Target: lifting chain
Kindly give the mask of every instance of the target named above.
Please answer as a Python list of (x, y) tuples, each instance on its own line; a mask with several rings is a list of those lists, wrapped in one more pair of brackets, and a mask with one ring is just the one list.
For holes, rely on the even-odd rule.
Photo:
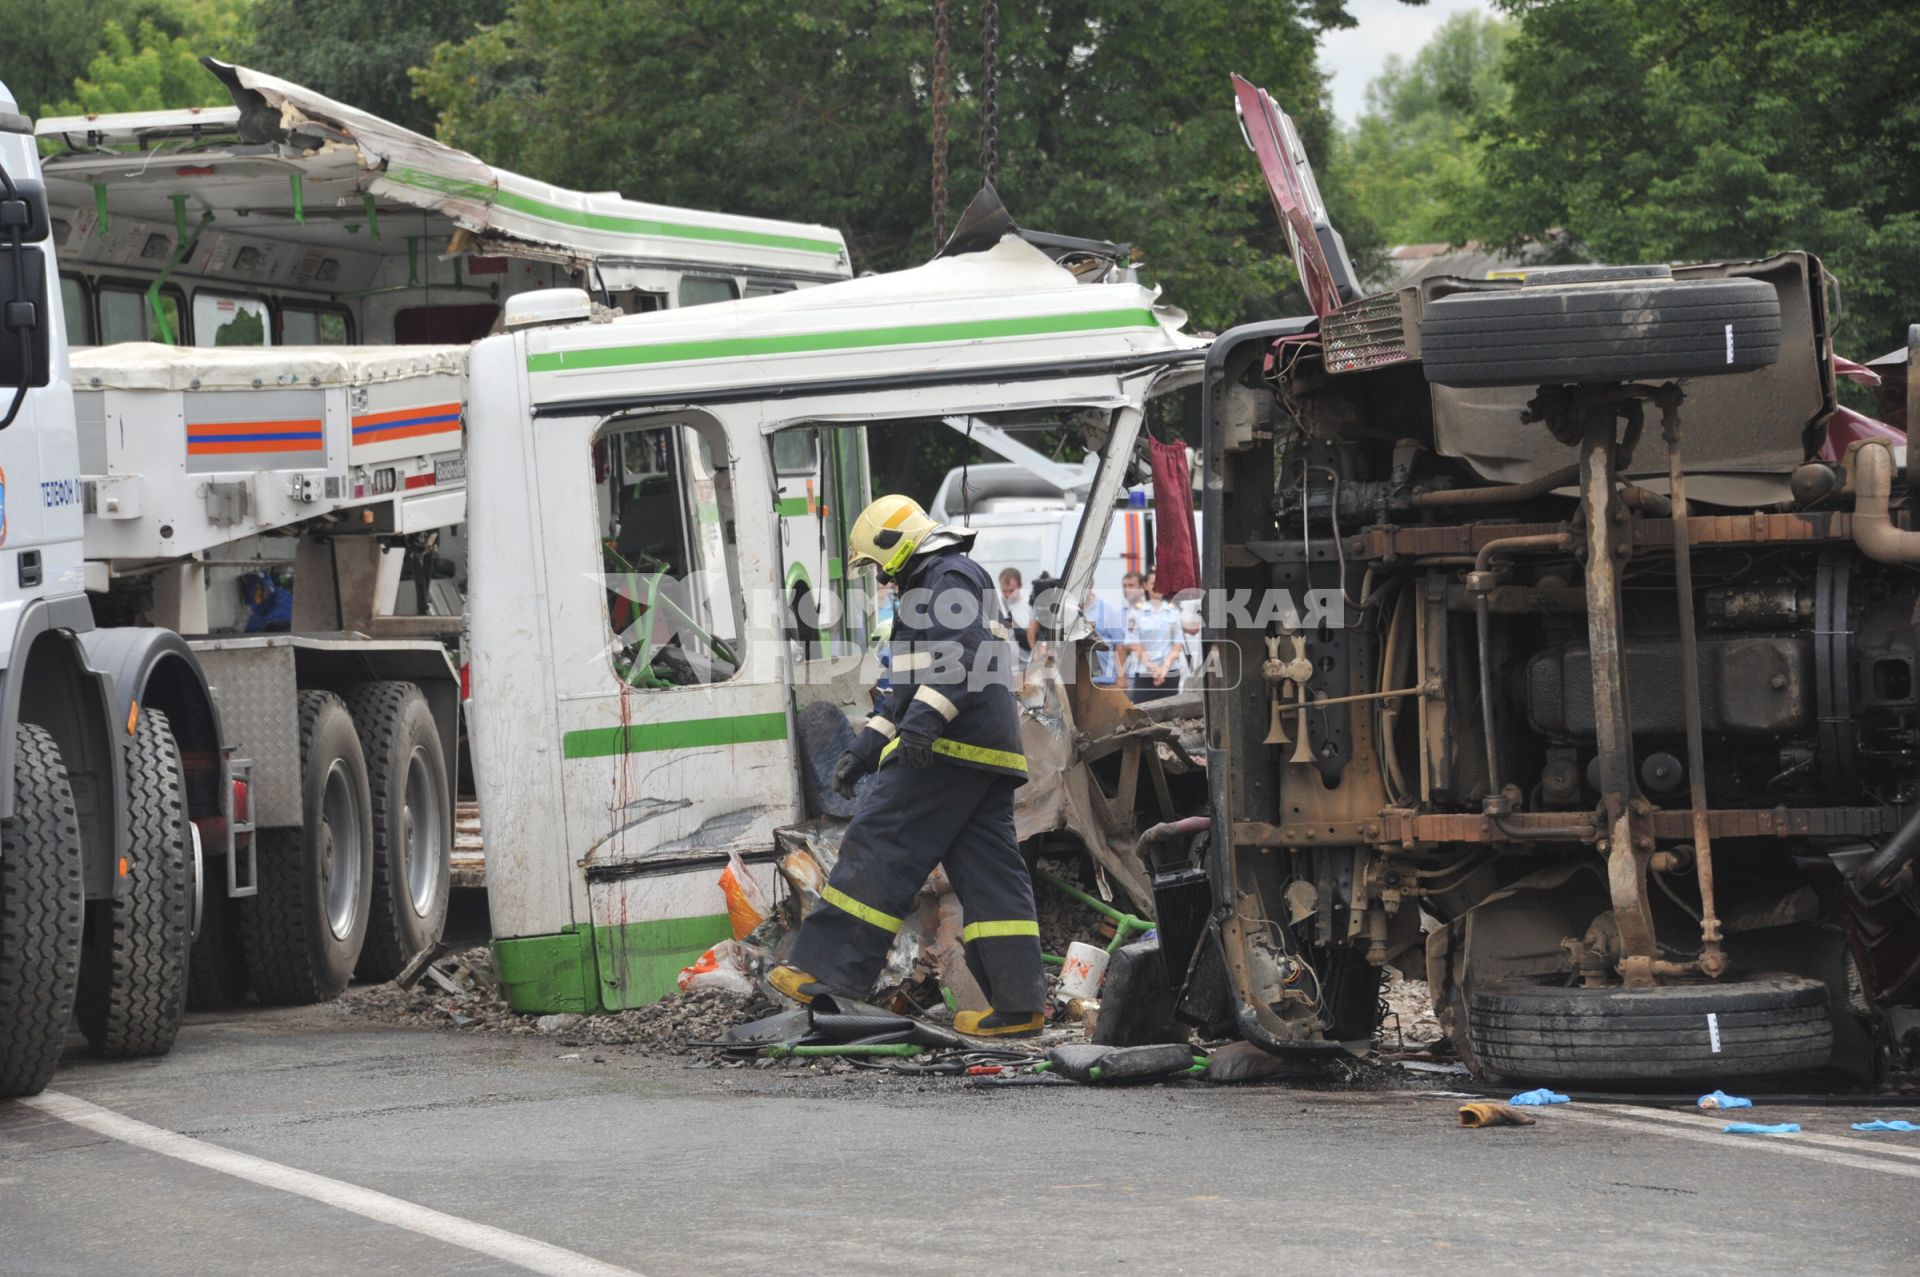
[(948, 125), (950, 73), (950, 27), (949, 0), (934, 0), (934, 40), (931, 93), (933, 116), (933, 136), (932, 217), (934, 250), (937, 254), (945, 243), (947, 236), (948, 180)]
[(981, 0), (982, 53), (980, 170), (983, 184), (998, 187), (997, 56), (998, 35), (997, 26), (997, 0)]

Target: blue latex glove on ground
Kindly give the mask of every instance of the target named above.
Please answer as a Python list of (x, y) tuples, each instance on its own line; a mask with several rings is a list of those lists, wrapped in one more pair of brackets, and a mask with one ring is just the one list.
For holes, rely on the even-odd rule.
[(1567, 1095), (1556, 1093), (1544, 1087), (1513, 1096), (1508, 1103), (1519, 1106), (1539, 1106), (1569, 1103), (1570, 1099)]
[(1920, 1131), (1920, 1127), (1907, 1120), (1875, 1120), (1869, 1122), (1852, 1124), (1852, 1129), (1859, 1131), (1888, 1131), (1911, 1132)]
[(1719, 1089), (1709, 1094), (1701, 1096), (1697, 1102), (1697, 1106), (1702, 1109), (1735, 1109), (1752, 1107), (1752, 1102), (1749, 1098), (1730, 1096)]
[(1802, 1127), (1797, 1123), (1785, 1123), (1772, 1125), (1740, 1122), (1727, 1124), (1723, 1129), (1723, 1133), (1738, 1134), (1778, 1135), (1799, 1133)]

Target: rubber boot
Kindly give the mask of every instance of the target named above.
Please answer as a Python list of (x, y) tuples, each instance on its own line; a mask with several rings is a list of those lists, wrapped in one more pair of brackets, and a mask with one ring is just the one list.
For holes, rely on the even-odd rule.
[(1042, 1015), (1037, 1012), (1020, 1015), (1016, 1013), (1001, 1013), (990, 1009), (986, 1011), (960, 1011), (955, 1015), (954, 1030), (964, 1036), (998, 1038), (1020, 1038), (1037, 1036), (1043, 1029)]
[(816, 995), (830, 992), (829, 987), (818, 981), (810, 974), (788, 965), (781, 964), (768, 969), (765, 977), (767, 984), (782, 996), (802, 1005), (809, 1005)]

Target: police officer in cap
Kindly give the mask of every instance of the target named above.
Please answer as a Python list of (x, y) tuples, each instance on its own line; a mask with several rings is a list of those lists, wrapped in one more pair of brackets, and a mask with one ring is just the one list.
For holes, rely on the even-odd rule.
[(820, 903), (804, 920), (789, 961), (768, 972), (772, 987), (804, 1004), (823, 991), (864, 996), (871, 988), (919, 888), (936, 864), (943, 866), (963, 908), (965, 958), (991, 1007), (956, 1014), (955, 1030), (979, 1037), (1025, 1037), (1041, 1031), (1045, 983), (1032, 881), (1017, 845), (1012, 800), (1027, 774), (1012, 686), (1016, 662), (1009, 624), (990, 576), (965, 553), (975, 537), (971, 529), (938, 525), (908, 497), (889, 494), (868, 505), (851, 528), (849, 563), (873, 566), (900, 589), (891, 638), (892, 686), (835, 768), (833, 787), (851, 798), (862, 775), (878, 773), (859, 801)]

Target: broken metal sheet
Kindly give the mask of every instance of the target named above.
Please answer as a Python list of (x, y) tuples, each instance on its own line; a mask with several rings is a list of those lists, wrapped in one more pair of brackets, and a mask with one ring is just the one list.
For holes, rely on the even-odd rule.
[(320, 129), (341, 144), (356, 147), (374, 195), (444, 214), (477, 236), (546, 245), (562, 250), (656, 262), (708, 263), (733, 269), (743, 265), (778, 273), (843, 278), (852, 274), (843, 238), (833, 229), (747, 217), (689, 211), (624, 199), (616, 191), (583, 194), (489, 166), (473, 156), (292, 83), (247, 68), (214, 63), (210, 67), (233, 87), (244, 126), (263, 106), (278, 112), (278, 130), (291, 136)]
[[(673, 208), (624, 198), (617, 192), (576, 192), (495, 168), (474, 156), (293, 83), (241, 66), (203, 59), (234, 96), (235, 107), (46, 119), (36, 132), (81, 146), (152, 144), (178, 138), (197, 142), (196, 165), (248, 170), (284, 193), (287, 173), (304, 176), (309, 206), (357, 203), (363, 196), (442, 214), (475, 238), (477, 248), (572, 262), (602, 260), (606, 285), (622, 287), (613, 274), (662, 266), (712, 266), (734, 275), (744, 268), (785, 278), (846, 279), (853, 274), (844, 239), (838, 231), (817, 225)], [(121, 153), (83, 150), (59, 156), (49, 167), (84, 179), (94, 168), (117, 175), (127, 164)], [(236, 137), (239, 145), (222, 147), (209, 139)]]
[[(1023, 748), (1028, 760), (1029, 781), (1016, 792), (1015, 819), (1019, 839), (1060, 832), (1070, 833), (1085, 847), (1099, 871), (1124, 892), (1136, 913), (1152, 918), (1154, 899), (1149, 873), (1136, 845), (1141, 826), (1135, 815), (1107, 797), (1088, 766), (1088, 760), (1127, 749), (1160, 750), (1173, 729), (1158, 722), (1116, 690), (1096, 686), (1082, 676), (1069, 687), (1051, 661), (1031, 665), (1020, 692)], [(1175, 771), (1194, 765), (1176, 749)], [(1122, 789), (1126, 790), (1130, 768), (1122, 766)], [(1132, 795), (1123, 793), (1119, 801), (1128, 802)]]

